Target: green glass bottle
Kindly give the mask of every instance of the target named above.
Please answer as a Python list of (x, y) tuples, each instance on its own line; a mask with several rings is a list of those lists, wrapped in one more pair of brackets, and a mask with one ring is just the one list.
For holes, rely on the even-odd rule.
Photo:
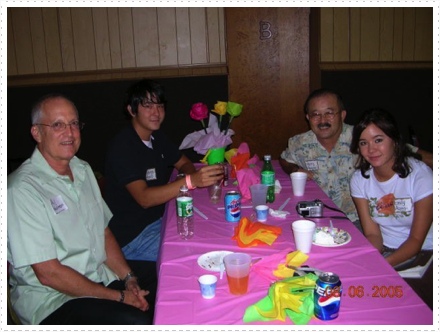
[(271, 162), (271, 155), (265, 155), (264, 158), (264, 162), (261, 173), (261, 183), (267, 185), (268, 187), (266, 199), (267, 204), (268, 203), (273, 203), (275, 199), (275, 172)]

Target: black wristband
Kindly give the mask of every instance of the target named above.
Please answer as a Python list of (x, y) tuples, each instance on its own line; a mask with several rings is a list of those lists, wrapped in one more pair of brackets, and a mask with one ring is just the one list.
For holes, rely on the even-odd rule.
[(124, 303), (125, 298), (125, 294), (124, 291), (120, 291), (120, 297), (119, 301), (120, 303)]

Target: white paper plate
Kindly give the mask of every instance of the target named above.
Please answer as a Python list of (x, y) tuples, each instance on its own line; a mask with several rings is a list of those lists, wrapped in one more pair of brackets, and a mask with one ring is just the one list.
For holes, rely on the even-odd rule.
[[(347, 232), (344, 230), (336, 228), (334, 228), (336, 235), (340, 240), (340, 242), (339, 243), (331, 244), (327, 244), (319, 243), (315, 242), (315, 237), (314, 235), (313, 244), (315, 245), (323, 247), (337, 247), (342, 246), (350, 242), (351, 240), (351, 235)], [(319, 231), (319, 230), (323, 230), (329, 232), (329, 227), (316, 227), (315, 233)]]
[(230, 254), (234, 253), (230, 251), (213, 251), (204, 254), (199, 257), (197, 262), (200, 267), (206, 270), (214, 272), (220, 272), (220, 268), (224, 257), (229, 254)]

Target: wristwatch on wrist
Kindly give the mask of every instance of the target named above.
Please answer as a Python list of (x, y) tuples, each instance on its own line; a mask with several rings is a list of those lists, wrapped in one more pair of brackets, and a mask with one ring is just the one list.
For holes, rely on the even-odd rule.
[(125, 285), (126, 285), (129, 280), (133, 278), (135, 278), (137, 281), (137, 278), (134, 273), (135, 272), (131, 271), (130, 272), (129, 271), (123, 280)]

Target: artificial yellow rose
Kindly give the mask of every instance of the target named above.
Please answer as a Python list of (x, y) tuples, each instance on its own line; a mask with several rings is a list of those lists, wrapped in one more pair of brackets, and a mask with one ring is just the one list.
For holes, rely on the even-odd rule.
[(211, 111), (218, 114), (221, 116), (225, 115), (226, 113), (227, 106), (227, 102), (218, 101), (214, 106), (215, 109)]

